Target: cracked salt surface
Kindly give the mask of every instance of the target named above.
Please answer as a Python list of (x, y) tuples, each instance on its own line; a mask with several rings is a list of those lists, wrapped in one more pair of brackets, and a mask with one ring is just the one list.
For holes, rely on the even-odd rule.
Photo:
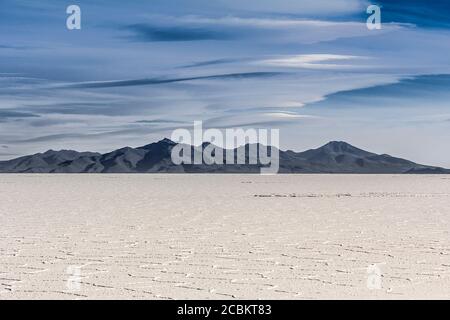
[[(0, 175), (0, 299), (303, 299), (369, 299), (450, 298), (450, 180), (446, 176), (354, 175), (284, 175), (270, 176), (248, 175)], [(369, 290), (367, 267), (377, 265), (381, 273), (381, 288)], [(67, 286), (71, 276), (67, 271), (72, 266), (80, 268), (75, 280), (80, 286)]]

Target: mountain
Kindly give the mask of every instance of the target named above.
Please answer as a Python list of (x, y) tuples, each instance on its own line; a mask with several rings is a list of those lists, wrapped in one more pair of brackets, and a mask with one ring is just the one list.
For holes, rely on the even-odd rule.
[(82, 158), (96, 157), (101, 155), (99, 153), (85, 152), (79, 152), (71, 150), (65, 150), (57, 151), (49, 150), (44, 153), (40, 153), (29, 156), (25, 156), (7, 161), (0, 161), (0, 172), (7, 173), (46, 173), (53, 172), (64, 165), (64, 164), (71, 163), (76, 160)]
[[(303, 169), (316, 173), (423, 173), (445, 173), (446, 169), (421, 165), (417, 164), (413, 162), (385, 154), (379, 155), (357, 148), (347, 143), (338, 141), (333, 141), (317, 149), (314, 149), (299, 153), (293, 153), (294, 162), (301, 160), (304, 164)], [(279, 161), (285, 165), (285, 161)], [(286, 169), (290, 169), (288, 165)]]
[[(176, 144), (167, 138), (160, 141), (136, 148), (126, 147), (104, 154), (89, 152), (79, 152), (71, 150), (49, 151), (6, 161), (0, 161), (0, 173), (158, 173), (259, 173), (261, 165), (250, 165), (249, 156), (250, 145), (242, 146), (234, 150), (234, 158), (238, 158), (238, 151), (244, 148), (246, 152), (246, 164), (226, 164), (222, 165), (190, 164), (174, 165), (171, 159), (171, 150)], [(449, 174), (450, 170), (442, 168), (417, 164), (413, 162), (384, 154), (380, 155), (359, 149), (345, 142), (332, 141), (319, 148), (302, 152), (286, 151), (279, 151), (280, 167), (279, 173), (384, 173), (397, 174), (401, 173), (412, 174)], [(209, 144), (204, 142), (202, 149), (206, 148)], [(190, 146), (192, 153), (194, 152), (194, 147)], [(265, 147), (258, 144), (256, 148)]]

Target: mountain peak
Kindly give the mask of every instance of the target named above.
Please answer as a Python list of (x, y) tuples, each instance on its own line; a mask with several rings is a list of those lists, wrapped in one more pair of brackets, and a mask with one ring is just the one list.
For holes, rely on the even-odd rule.
[(171, 144), (175, 144), (173, 141), (167, 138), (165, 138), (157, 142), (158, 144), (162, 143)]
[(371, 153), (366, 151), (358, 148), (346, 142), (342, 141), (331, 141), (316, 150), (328, 151), (327, 152), (343, 154), (347, 153), (361, 155), (368, 155), (373, 153)]
[(331, 141), (324, 145), (325, 146), (351, 146), (350, 144), (344, 141)]
[(67, 149), (63, 149), (57, 150), (50, 149), (46, 151), (42, 154), (53, 154), (57, 153), (70, 152), (78, 152), (76, 151)]
[(161, 140), (160, 141), (151, 143), (137, 148), (138, 149), (145, 149), (150, 150), (148, 149), (153, 149), (157, 148), (157, 149), (166, 147), (167, 146), (172, 146), (176, 144), (176, 143), (171, 140), (167, 138), (165, 138)]

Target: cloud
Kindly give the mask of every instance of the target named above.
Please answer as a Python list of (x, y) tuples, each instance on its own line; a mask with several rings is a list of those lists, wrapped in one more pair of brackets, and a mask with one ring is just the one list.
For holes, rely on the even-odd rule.
[(214, 17), (216, 18), (197, 16), (182, 16), (180, 17), (159, 17), (159, 21), (162, 23), (167, 23), (189, 25), (203, 25), (227, 27), (241, 27), (267, 29), (286, 29), (296, 27), (337, 27), (343, 25), (357, 27), (361, 25), (361, 22), (341, 21), (334, 21), (314, 19), (296, 18), (298, 19), (280, 18), (268, 18), (248, 17), (232, 16)]
[(217, 40), (228, 40), (233, 38), (233, 34), (222, 31), (205, 29), (186, 26), (174, 26), (170, 27), (149, 25), (147, 24), (135, 24), (124, 27), (124, 29), (131, 31), (134, 35), (129, 38), (136, 41), (159, 41), (163, 42), (184, 41), (194, 41)]
[(198, 62), (181, 66), (178, 68), (194, 68), (201, 67), (218, 65), (223, 64), (235, 63), (239, 62), (252, 61), (252, 59), (248, 58), (222, 58), (224, 59), (219, 59), (203, 61)]
[(40, 104), (36, 104), (23, 107), (21, 109), (28, 111), (32, 111), (41, 114), (49, 114), (72, 115), (99, 115), (114, 116), (127, 115), (136, 110), (135, 106), (131, 106), (127, 109), (124, 109), (121, 101), (113, 102), (114, 101), (101, 102), (93, 100), (89, 102), (73, 102)]
[(55, 88), (103, 88), (122, 87), (135, 86), (152, 85), (165, 84), (197, 80), (222, 80), (233, 79), (237, 80), (241, 79), (264, 78), (272, 77), (284, 74), (280, 72), (249, 72), (247, 73), (236, 73), (202, 76), (198, 76), (166, 79), (162, 78), (154, 78), (142, 79), (128, 80), (106, 81), (83, 82), (59, 86)]
[(398, 0), (394, 1), (386, 0), (378, 0), (377, 2), (382, 8), (382, 19), (386, 22), (397, 22), (414, 24), (420, 27), (429, 28), (443, 28), (447, 29), (450, 28), (450, 7), (447, 0), (426, 1), (420, 0)]
[(32, 113), (15, 111), (16, 110), (0, 109), (0, 122), (2, 119), (17, 118), (27, 118), (38, 117), (40, 116)]
[(134, 123), (141, 124), (173, 124), (175, 123), (184, 124), (188, 123), (185, 121), (169, 120), (163, 119), (158, 119), (154, 120), (139, 120), (134, 122)]
[(32, 127), (39, 127), (44, 128), (52, 126), (59, 126), (69, 124), (77, 124), (84, 123), (84, 121), (79, 119), (74, 119), (70, 118), (68, 119), (52, 118), (49, 118), (45, 119), (41, 119), (30, 121), (29, 124)]
[(308, 0), (247, 0), (244, 1), (238, 0), (218, 0), (218, 3), (228, 7), (238, 9), (242, 11), (261, 12), (310, 15), (320, 16), (339, 15), (354, 13), (364, 9), (366, 1), (354, 0), (335, 0), (331, 1), (327, 0), (316, 0), (312, 1)]
[(31, 144), (40, 142), (61, 141), (67, 142), (68, 141), (77, 141), (88, 140), (92, 141), (95, 138), (98, 142), (101, 138), (120, 137), (126, 137), (127, 135), (136, 136), (141, 136), (147, 134), (158, 132), (170, 132), (174, 130), (179, 128), (179, 126), (174, 126), (163, 128), (152, 128), (144, 126), (138, 126), (134, 127), (116, 130), (107, 130), (100, 132), (89, 133), (73, 132), (64, 133), (58, 134), (42, 135), (31, 138), (21, 139), (10, 139), (6, 141), (10, 144)]
[[(342, 38), (365, 36), (372, 36), (376, 34), (369, 31), (366, 26), (366, 17), (356, 21), (340, 21), (322, 20), (318, 18), (296, 18), (276, 17), (220, 16), (205, 16), (185, 15), (181, 16), (147, 15), (146, 19), (150, 22), (127, 26), (123, 29), (134, 32), (130, 39), (137, 41), (186, 41), (209, 40), (230, 40), (269, 43), (273, 44), (286, 42), (293, 43), (314, 43)], [(404, 28), (403, 25), (393, 23), (383, 25), (383, 29), (376, 32), (378, 34)]]
[[(179, 68), (191, 68), (206, 67), (225, 64), (257, 65), (271, 67), (294, 68), (325, 69), (347, 68), (347, 69), (356, 67), (357, 65), (330, 63), (322, 63), (328, 61), (334, 61), (338, 62), (345, 61), (352, 61), (353, 64), (356, 61), (368, 60), (369, 57), (350, 55), (333, 54), (327, 53), (326, 54), (320, 53), (310, 53), (312, 54), (290, 55), (281, 55), (265, 58), (267, 59), (251, 58), (236, 58), (238, 59), (227, 58), (203, 61), (182, 66)], [(362, 67), (362, 64), (357, 66)]]
[(298, 114), (294, 112), (280, 111), (275, 112), (263, 112), (257, 113), (251, 112), (213, 117), (204, 121), (204, 127), (217, 128), (244, 127), (254, 126), (267, 127), (282, 126), (291, 123), (298, 123), (298, 121), (317, 119), (318, 117), (308, 115)]
[(446, 101), (450, 98), (450, 93), (448, 89), (450, 86), (450, 74), (443, 74), (439, 75), (425, 75), (405, 77), (395, 82), (391, 83), (349, 90), (345, 90), (326, 95), (322, 101), (307, 105), (308, 108), (326, 107), (331, 108), (361, 108), (365, 109), (370, 108), (410, 108), (427, 105), (431, 108), (430, 101), (434, 101), (433, 106), (444, 106), (449, 107)]
[(10, 140), (9, 143), (16, 143), (14, 144), (23, 143), (29, 143), (44, 142), (58, 140), (64, 140), (72, 138), (81, 138), (87, 135), (79, 133), (68, 133), (66, 134), (55, 134), (51, 135), (39, 136), (37, 137), (24, 139)]
[(326, 64), (321, 62), (330, 61), (345, 61), (349, 60), (362, 59), (363, 57), (348, 55), (326, 54), (306, 54), (304, 55), (287, 56), (258, 61), (255, 63), (269, 66), (273, 66), (295, 68), (311, 68), (330, 69), (346, 67), (346, 68), (350, 67), (348, 65), (332, 64)]
[(0, 49), (4, 49), (21, 50), (26, 50), (35, 48), (36, 47), (29, 46), (25, 46), (9, 45), (0, 45)]

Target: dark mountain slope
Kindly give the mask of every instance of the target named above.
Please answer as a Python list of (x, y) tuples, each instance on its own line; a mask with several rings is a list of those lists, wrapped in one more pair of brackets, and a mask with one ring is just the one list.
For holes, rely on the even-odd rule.
[[(225, 164), (221, 165), (191, 164), (175, 165), (171, 159), (171, 151), (176, 144), (168, 139), (136, 148), (127, 147), (104, 154), (66, 150), (58, 151), (51, 151), (0, 162), (0, 172), (5, 173), (157, 173), (180, 173), (184, 172), (195, 173), (260, 173), (260, 165), (250, 164), (249, 145), (243, 146), (233, 150), (235, 159), (238, 159), (238, 150), (245, 150), (245, 164)], [(422, 165), (406, 160), (384, 154), (380, 155), (362, 150), (344, 142), (333, 141), (319, 148), (302, 152), (286, 151), (279, 151), (280, 167), (279, 173), (382, 173), (439, 174), (450, 173), (448, 169)], [(206, 148), (210, 144), (204, 143), (202, 149)], [(223, 158), (225, 163), (226, 151), (224, 150)], [(195, 147), (190, 147), (193, 155)], [(257, 149), (264, 146), (256, 145)]]

